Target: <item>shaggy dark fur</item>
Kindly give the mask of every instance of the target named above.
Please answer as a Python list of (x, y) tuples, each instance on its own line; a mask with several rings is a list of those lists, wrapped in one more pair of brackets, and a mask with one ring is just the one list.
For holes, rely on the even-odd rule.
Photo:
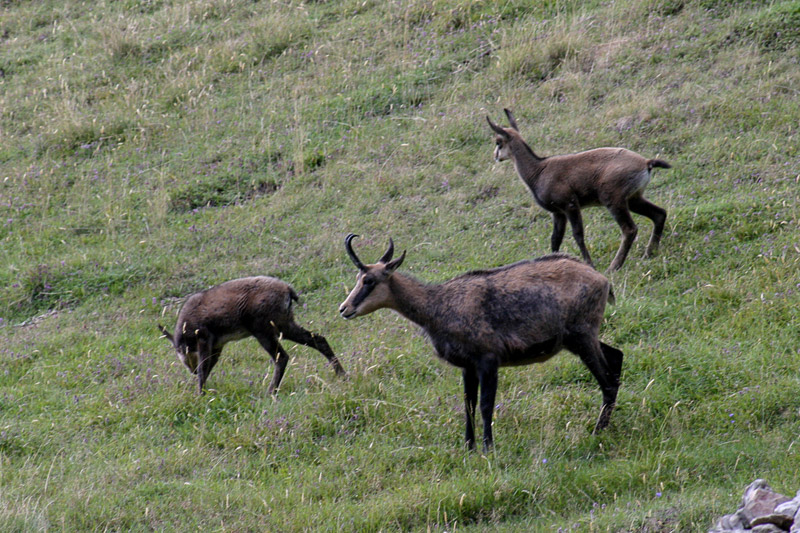
[(474, 415), (480, 387), (480, 408), (483, 420), (483, 443), (486, 448), (492, 447), (492, 420), (499, 368), (545, 362), (565, 348), (580, 357), (597, 381), (603, 393), (603, 404), (594, 431), (607, 427), (617, 394), (623, 356), (622, 352), (599, 341), (599, 330), (611, 288), (607, 279), (589, 266), (564, 254), (553, 254), (537, 260), (523, 261), (494, 269), (473, 271), (440, 284), (426, 284), (396, 271), (406, 255), (392, 261), (393, 243), (377, 264), (364, 265), (353, 252), (351, 242), (355, 235), (349, 234), (345, 241), (346, 249), (359, 270), (354, 288), (338, 310), (346, 319), (364, 315), (381, 308), (390, 308), (422, 327), (433, 345), (437, 356), (462, 370), (466, 411), (466, 443), (471, 448), (475, 447)]
[(275, 361), (275, 371), (267, 392), (272, 395), (280, 384), (289, 358), (279, 342), (283, 338), (311, 347), (321, 352), (329, 361), (338, 376), (346, 373), (323, 336), (306, 330), (294, 321), (292, 305), (298, 298), (292, 287), (279, 279), (263, 276), (231, 280), (190, 296), (180, 311), (173, 336), (162, 325), (158, 326), (163, 335), (173, 344), (179, 358), (191, 372), (197, 374), (199, 391), (203, 393), (204, 384), (218, 360), (224, 345), (228, 342), (254, 336)]

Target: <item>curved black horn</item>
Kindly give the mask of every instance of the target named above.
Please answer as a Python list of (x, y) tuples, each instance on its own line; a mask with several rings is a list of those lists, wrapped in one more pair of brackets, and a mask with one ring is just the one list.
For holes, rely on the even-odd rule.
[(508, 135), (508, 134), (504, 129), (493, 122), (487, 114), (486, 118), (488, 123), (492, 129), (493, 130), (498, 134), (507, 139)]
[(384, 264), (390, 261), (392, 258), (394, 251), (394, 247), (392, 238), (390, 237), (388, 249), (380, 259), (379, 262)]
[(365, 266), (357, 256), (352, 248), (351, 242), (353, 238), (357, 237), (359, 236), (355, 234), (351, 233), (345, 237), (345, 247), (348, 254), (350, 258), (357, 268), (361, 271), (365, 271), (367, 270)]

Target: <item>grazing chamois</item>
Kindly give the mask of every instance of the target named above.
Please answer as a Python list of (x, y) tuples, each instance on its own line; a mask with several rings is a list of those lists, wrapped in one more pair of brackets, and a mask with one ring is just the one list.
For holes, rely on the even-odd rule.
[(644, 192), (654, 167), (671, 168), (671, 164), (659, 159), (647, 159), (636, 153), (623, 148), (598, 148), (573, 154), (544, 157), (537, 156), (521, 136), (512, 112), (504, 108), (511, 128), (498, 127), (487, 115), (488, 124), (497, 135), (494, 156), (495, 161), (512, 160), (521, 179), (530, 189), (537, 204), (552, 214), (553, 225), (551, 248), (554, 253), (560, 249), (568, 219), (575, 239), (585, 262), (592, 265), (591, 257), (584, 243), (581, 208), (585, 206), (602, 205), (608, 209), (621, 228), (623, 235), (619, 249), (610, 266), (609, 271), (621, 269), (638, 231), (630, 211), (650, 218), (655, 225), (644, 257), (650, 257), (656, 250), (662, 235), (666, 218), (666, 211), (645, 199)]
[(367, 314), (382, 308), (390, 308), (422, 327), (433, 345), (437, 356), (462, 370), (466, 413), (466, 444), (471, 449), (475, 447), (474, 418), (479, 386), (481, 390), (480, 407), (483, 423), (483, 444), (485, 449), (493, 447), (492, 422), (499, 367), (524, 365), (545, 362), (564, 348), (578, 355), (600, 385), (603, 401), (595, 432), (607, 426), (616, 400), (624, 353), (599, 341), (599, 330), (607, 300), (613, 297), (609, 281), (591, 267), (565, 254), (555, 254), (487, 270), (472, 271), (440, 284), (426, 284), (396, 271), (405, 258), (405, 251), (399, 258), (392, 260), (394, 249), (391, 238), (387, 250), (376, 264), (364, 265), (353, 251), (351, 241), (357, 235), (349, 234), (345, 239), (346, 252), (359, 270), (355, 286), (338, 310), (347, 319)]
[(264, 276), (257, 276), (231, 280), (189, 296), (179, 313), (173, 337), (160, 323), (157, 327), (173, 345), (181, 362), (193, 373), (197, 374), (199, 394), (203, 394), (203, 388), (226, 343), (254, 336), (275, 361), (275, 370), (268, 390), (268, 394), (274, 394), (282, 380), (289, 358), (278, 340), (285, 338), (320, 351), (328, 360), (338, 375), (345, 375), (344, 370), (323, 336), (306, 330), (294, 321), (292, 305), (299, 297), (290, 285), (276, 278)]

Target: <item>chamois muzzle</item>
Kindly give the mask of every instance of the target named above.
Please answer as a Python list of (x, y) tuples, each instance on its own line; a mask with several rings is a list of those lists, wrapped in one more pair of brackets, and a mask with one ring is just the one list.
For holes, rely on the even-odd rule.
[(353, 310), (348, 310), (345, 304), (341, 304), (339, 311), (341, 316), (346, 319), (350, 319), (354, 317), (357, 311)]

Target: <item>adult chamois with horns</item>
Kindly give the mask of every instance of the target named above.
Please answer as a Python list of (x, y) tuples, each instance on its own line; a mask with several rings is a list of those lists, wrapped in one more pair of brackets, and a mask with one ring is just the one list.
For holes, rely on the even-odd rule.
[(466, 444), (471, 449), (475, 447), (474, 416), (480, 387), (480, 407), (483, 423), (483, 445), (486, 450), (493, 446), (492, 423), (499, 368), (545, 362), (564, 348), (579, 356), (599, 384), (603, 399), (599, 417), (594, 428), (595, 432), (607, 426), (616, 400), (624, 353), (599, 341), (599, 330), (606, 304), (612, 295), (609, 281), (590, 266), (564, 254), (555, 254), (491, 269), (472, 271), (440, 284), (426, 284), (397, 271), (405, 258), (405, 253), (393, 260), (394, 247), (391, 238), (387, 250), (376, 264), (364, 265), (352, 249), (353, 233), (344, 238), (346, 251), (358, 270), (355, 286), (340, 307), (340, 314), (347, 319), (365, 315), (382, 308), (392, 309), (422, 327), (433, 345), (437, 356), (462, 370), (466, 413)]
[(162, 325), (158, 325), (159, 330), (173, 345), (178, 357), (187, 368), (198, 377), (198, 390), (201, 395), (206, 381), (217, 362), (226, 343), (254, 336), (275, 362), (274, 374), (268, 389), (268, 394), (274, 394), (282, 380), (289, 358), (278, 340), (285, 339), (316, 349), (327, 358), (337, 375), (345, 375), (344, 370), (324, 337), (308, 331), (296, 323), (293, 316), (293, 302), (298, 301), (298, 296), (290, 285), (276, 278), (265, 276), (257, 276), (231, 280), (189, 296), (179, 313), (173, 336)]
[(581, 208), (587, 206), (602, 205), (607, 208), (621, 228), (623, 235), (619, 249), (608, 270), (615, 271), (622, 267), (638, 231), (630, 211), (651, 218), (654, 228), (644, 256), (649, 257), (656, 251), (662, 235), (667, 211), (644, 198), (644, 191), (650, 180), (652, 168), (671, 168), (670, 164), (660, 159), (647, 159), (636, 153), (623, 148), (598, 148), (573, 154), (541, 157), (535, 154), (520, 134), (515, 118), (510, 110), (504, 109), (511, 128), (500, 127), (487, 116), (488, 124), (497, 135), (494, 156), (495, 161), (512, 160), (521, 179), (530, 189), (537, 204), (552, 214), (553, 225), (551, 248), (554, 253), (560, 249), (568, 219), (584, 261), (591, 265), (592, 261), (585, 244)]

